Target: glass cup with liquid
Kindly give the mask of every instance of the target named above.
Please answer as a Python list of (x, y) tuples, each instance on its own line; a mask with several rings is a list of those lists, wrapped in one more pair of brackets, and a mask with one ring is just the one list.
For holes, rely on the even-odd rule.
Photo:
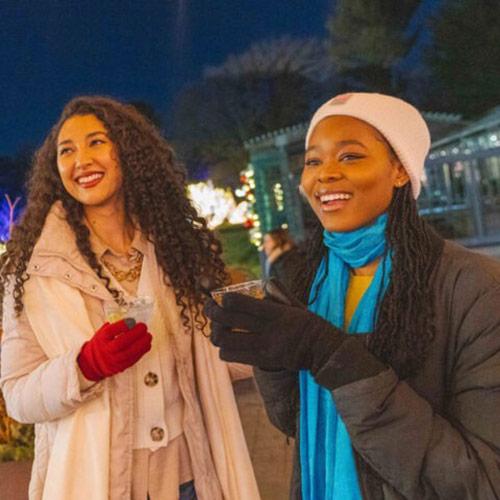
[(145, 296), (141, 296), (126, 302), (124, 305), (120, 305), (114, 302), (105, 303), (104, 308), (105, 316), (105, 320), (110, 323), (118, 321), (125, 318), (133, 318), (137, 322), (141, 322), (147, 324), (151, 317), (153, 311), (154, 301), (151, 297)]
[(213, 290), (210, 293), (212, 297), (218, 305), (222, 306), (222, 299), (225, 293), (239, 293), (259, 299), (263, 299), (265, 296), (265, 287), (264, 289), (265, 280), (253, 280), (245, 282), (227, 286)]

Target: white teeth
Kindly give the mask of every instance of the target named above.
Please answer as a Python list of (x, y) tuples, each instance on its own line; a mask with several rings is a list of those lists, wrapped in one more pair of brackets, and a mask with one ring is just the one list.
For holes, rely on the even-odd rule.
[(334, 193), (330, 194), (320, 195), (320, 200), (322, 203), (335, 200), (348, 200), (353, 197), (352, 196), (351, 194), (345, 193)]
[(76, 181), (80, 184), (83, 184), (88, 183), (101, 178), (103, 177), (103, 174), (101, 173), (95, 173), (87, 176), (81, 177)]

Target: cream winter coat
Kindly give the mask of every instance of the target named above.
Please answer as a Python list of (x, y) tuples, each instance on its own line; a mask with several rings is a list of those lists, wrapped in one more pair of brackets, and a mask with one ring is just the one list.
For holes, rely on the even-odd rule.
[[(1, 387), (9, 414), (19, 422), (35, 423), (35, 455), (30, 486), (30, 500), (129, 499), (131, 482), (133, 391), (131, 370), (126, 370), (95, 385), (84, 393), (80, 390), (76, 360), (81, 346), (104, 321), (103, 303), (111, 300), (110, 294), (85, 261), (77, 249), (73, 232), (66, 223), (61, 205), (56, 202), (49, 214), (28, 266), (29, 280), (25, 283), (24, 310), (18, 318), (13, 315), (13, 296), (7, 292), (4, 301), (3, 331), (1, 358)], [(227, 365), (220, 361), (216, 350), (198, 330), (193, 334), (183, 328), (172, 289), (164, 284), (158, 272), (153, 244), (149, 243), (142, 267), (153, 276), (152, 292), (164, 321), (171, 329), (173, 350), (181, 393), (185, 403), (183, 427), (190, 454), (197, 494), (200, 500), (255, 500), (259, 495), (240, 422)]]

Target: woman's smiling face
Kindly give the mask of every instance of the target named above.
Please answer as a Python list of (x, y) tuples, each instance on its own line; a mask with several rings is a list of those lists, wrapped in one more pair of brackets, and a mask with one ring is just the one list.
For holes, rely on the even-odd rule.
[(109, 137), (105, 126), (96, 116), (89, 114), (87, 115), (74, 115), (64, 122), (60, 130), (57, 141), (57, 164), (59, 173), (66, 191), (75, 199), (87, 207), (100, 207), (123, 201), (122, 186), (122, 174), (115, 146)]
[(330, 116), (319, 122), (310, 137), (301, 179), (301, 189), (325, 229), (329, 231), (338, 232), (352, 231), (369, 224), (387, 209), (391, 201), (394, 187), (400, 187), (408, 182), (409, 178), (401, 164), (393, 155), (388, 145), (378, 131), (364, 121), (348, 116)]

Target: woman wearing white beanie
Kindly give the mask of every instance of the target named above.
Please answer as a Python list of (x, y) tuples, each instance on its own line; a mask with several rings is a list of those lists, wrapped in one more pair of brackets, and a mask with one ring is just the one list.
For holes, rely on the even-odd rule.
[(220, 347), (220, 358), (255, 365), (256, 377), (271, 421), (286, 434), (296, 438), (297, 455), (290, 498), (307, 500), (496, 499), (500, 497), (500, 263), (441, 239), (418, 214), (416, 201), (431, 136), (418, 110), (400, 99), (379, 94), (353, 93), (337, 96), (322, 105), (313, 116), (307, 135), (305, 161), (300, 188), (318, 218), (318, 227), (310, 242), (307, 266), (297, 270), (295, 297), (287, 305), (268, 298), (261, 301), (234, 293), (224, 296), (223, 308), (211, 301), (205, 308), (212, 321), (212, 341)]

